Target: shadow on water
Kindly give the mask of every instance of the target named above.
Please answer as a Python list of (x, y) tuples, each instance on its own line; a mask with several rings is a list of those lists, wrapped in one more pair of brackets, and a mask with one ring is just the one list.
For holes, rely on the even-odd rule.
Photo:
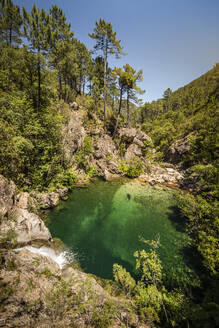
[(186, 231), (186, 221), (184, 217), (182, 217), (180, 210), (177, 206), (172, 206), (168, 207), (169, 212), (168, 213), (168, 217), (175, 229), (180, 232), (185, 233)]

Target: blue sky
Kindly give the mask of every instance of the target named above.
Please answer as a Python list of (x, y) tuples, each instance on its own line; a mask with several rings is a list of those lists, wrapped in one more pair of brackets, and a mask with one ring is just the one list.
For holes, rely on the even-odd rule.
[(127, 55), (118, 60), (113, 58), (109, 58), (110, 66), (121, 66), (128, 63), (136, 70), (143, 69), (144, 81), (138, 85), (147, 91), (143, 97), (145, 101), (151, 101), (161, 97), (165, 89), (170, 88), (174, 90), (190, 82), (212, 68), (219, 59), (219, 0), (79, 0), (14, 0), (15, 3), (29, 10), (35, 2), (38, 7), (47, 9), (53, 4), (57, 4), (65, 13), (75, 35), (80, 41), (84, 42), (88, 49), (92, 48), (95, 41), (89, 38), (88, 33), (92, 32), (96, 21), (102, 18), (111, 23)]

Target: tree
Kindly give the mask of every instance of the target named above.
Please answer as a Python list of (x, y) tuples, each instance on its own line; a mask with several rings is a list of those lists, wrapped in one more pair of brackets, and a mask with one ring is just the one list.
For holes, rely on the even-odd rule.
[(39, 111), (41, 104), (41, 72), (43, 59), (42, 55), (46, 56), (46, 51), (48, 50), (49, 44), (50, 30), (49, 17), (43, 9), (41, 10), (37, 8), (35, 4), (34, 4), (30, 14), (26, 11), (24, 7), (23, 8), (24, 28), (24, 32), (33, 50), (37, 52), (37, 66), (38, 84), (38, 88), (37, 107)]
[(20, 30), (22, 23), (22, 18), (20, 14), (20, 8), (19, 6), (15, 6), (11, 0), (0, 0), (0, 40), (4, 42), (9, 46), (12, 46), (12, 44), (19, 44), (21, 41), (21, 37), (20, 39), (21, 34)]
[(120, 97), (118, 113), (119, 118), (122, 104), (122, 97), (125, 91), (127, 95), (126, 101), (127, 107), (127, 114), (128, 126), (130, 123), (130, 110), (129, 106), (130, 100), (133, 100), (136, 104), (137, 100), (136, 93), (140, 93), (141, 94), (145, 92), (145, 91), (141, 89), (137, 86), (137, 82), (142, 81), (143, 77), (143, 73), (141, 69), (137, 72), (128, 64), (127, 64), (123, 66), (123, 69), (119, 68), (115, 68), (114, 71), (118, 78), (118, 82), (120, 93)]
[(113, 70), (111, 69), (109, 69), (109, 76), (108, 83), (109, 95), (111, 99), (111, 105), (113, 112), (114, 110), (115, 104), (115, 100), (117, 100), (119, 95), (119, 91), (117, 87), (116, 79), (116, 75), (115, 75)]
[(50, 10), (50, 41), (49, 39), (50, 45), (50, 62), (52, 66), (56, 68), (58, 72), (59, 92), (59, 99), (63, 98), (62, 82), (61, 65), (62, 60), (70, 50), (70, 43), (72, 40), (73, 34), (70, 30), (70, 24), (66, 24), (66, 17), (62, 10), (55, 5), (54, 4)]
[(139, 82), (143, 80), (143, 72), (144, 71), (140, 70), (137, 72), (128, 64), (127, 64), (123, 66), (124, 70), (124, 79), (125, 87), (127, 95), (127, 118), (128, 126), (130, 123), (130, 110), (129, 106), (130, 100), (133, 100), (136, 104), (137, 100), (136, 93), (143, 94), (145, 91), (141, 89), (137, 86), (137, 82)]
[(172, 93), (172, 90), (169, 88), (165, 90), (163, 96), (163, 97), (165, 101), (165, 108), (166, 112), (170, 110), (170, 97)]
[(116, 34), (113, 30), (112, 24), (106, 22), (102, 19), (100, 19), (99, 22), (96, 22), (96, 26), (94, 29), (94, 33), (89, 34), (90, 37), (96, 40), (96, 44), (94, 47), (95, 50), (101, 50), (103, 54), (104, 62), (104, 120), (106, 117), (106, 112), (107, 92), (107, 77), (108, 55), (110, 54), (114, 54), (118, 59), (120, 54), (122, 54), (122, 48), (120, 44), (120, 40), (116, 40)]

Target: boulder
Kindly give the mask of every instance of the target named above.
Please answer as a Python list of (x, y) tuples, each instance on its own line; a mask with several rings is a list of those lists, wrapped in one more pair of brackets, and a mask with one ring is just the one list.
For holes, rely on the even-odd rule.
[(177, 164), (183, 161), (183, 155), (187, 153), (191, 148), (191, 146), (189, 140), (191, 136), (195, 134), (195, 132), (192, 132), (183, 138), (176, 141), (170, 146), (164, 159), (174, 164)]
[(149, 182), (152, 185), (157, 184), (155, 183), (162, 184), (167, 184), (173, 186), (180, 186), (180, 182), (182, 178), (182, 174), (175, 169), (171, 168), (162, 168), (158, 166), (154, 165), (150, 165), (149, 170), (150, 168), (150, 173), (144, 174), (139, 177), (141, 181)]
[(137, 156), (140, 157), (142, 156), (142, 154), (141, 150), (138, 145), (134, 144), (131, 144), (128, 148), (126, 152), (124, 157), (126, 161), (130, 161), (131, 160), (135, 157)]
[(44, 193), (36, 194), (34, 196), (38, 203), (41, 209), (49, 209), (53, 208), (58, 205), (60, 197), (60, 194), (57, 192), (52, 192), (48, 193)]
[(142, 131), (138, 129), (138, 130), (135, 128), (122, 128), (119, 130), (119, 134), (121, 138), (121, 139), (125, 140), (128, 143), (136, 143), (138, 146), (143, 147), (144, 145), (143, 141), (153, 142), (152, 141), (152, 139), (146, 134)]
[(202, 186), (200, 181), (201, 177), (201, 174), (198, 174), (194, 173), (182, 178), (179, 183), (181, 188), (187, 190), (191, 191), (195, 193), (200, 192)]
[(26, 192), (22, 192), (16, 196), (16, 187), (13, 181), (9, 182), (2, 176), (0, 176), (0, 211), (1, 215), (0, 228), (0, 235), (4, 235), (12, 231), (15, 233), (17, 243), (28, 243), (34, 240), (47, 240), (51, 239), (50, 233), (43, 222), (38, 215), (28, 212), (28, 206), (30, 195)]
[(62, 187), (64, 188), (59, 188), (57, 191), (58, 195), (59, 193), (60, 199), (65, 200), (68, 194), (68, 188), (66, 187)]
[(16, 206), (23, 209), (27, 209), (28, 207), (30, 196), (28, 192), (23, 192), (19, 193), (16, 197)]
[(78, 110), (80, 107), (77, 102), (73, 101), (75, 102), (70, 103), (69, 106), (70, 108), (74, 110)]
[(125, 139), (126, 142), (131, 143), (132, 143), (135, 137), (136, 137), (137, 131), (135, 128), (131, 128), (127, 127), (128, 128), (121, 128), (119, 131), (119, 135), (121, 139)]
[(105, 134), (98, 138), (94, 145), (94, 157), (97, 159), (109, 157), (113, 157), (113, 156), (117, 155), (116, 147), (114, 142), (112, 138), (108, 135)]
[(18, 244), (25, 244), (29, 243), (33, 241), (40, 240), (47, 241), (51, 239), (51, 235), (48, 229), (45, 225), (43, 221), (39, 217), (39, 216), (33, 213), (29, 213), (26, 209), (23, 209), (15, 207), (10, 214), (11, 214), (11, 218), (2, 220), (0, 227), (0, 234), (7, 234), (7, 232), (11, 231), (15, 232), (16, 236), (16, 240)]

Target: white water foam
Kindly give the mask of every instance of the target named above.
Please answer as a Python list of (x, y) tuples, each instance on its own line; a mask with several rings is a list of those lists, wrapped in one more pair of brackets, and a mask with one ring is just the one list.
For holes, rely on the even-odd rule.
[(67, 251), (62, 252), (58, 254), (51, 248), (43, 246), (39, 248), (38, 248), (31, 246), (23, 246), (25, 247), (15, 249), (15, 251), (21, 251), (22, 249), (26, 249), (32, 252), (33, 253), (38, 254), (49, 257), (50, 258), (58, 264), (61, 270), (66, 264), (70, 263), (69, 262), (69, 258), (70, 256), (72, 260), (73, 255), (68, 253)]

